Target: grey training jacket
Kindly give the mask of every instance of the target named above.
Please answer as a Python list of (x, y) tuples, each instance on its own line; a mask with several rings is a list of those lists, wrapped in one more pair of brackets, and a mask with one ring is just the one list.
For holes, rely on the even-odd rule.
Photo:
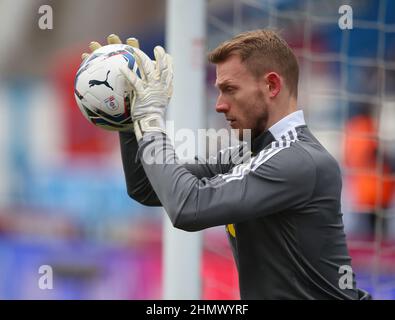
[[(346, 241), (340, 205), (341, 189), (341, 173), (336, 161), (315, 138), (304, 123), (303, 116), (299, 111), (283, 119), (275, 126), (254, 139), (252, 146), (252, 156), (249, 161), (239, 164), (227, 161), (232, 155), (230, 151), (220, 152), (216, 164), (179, 164), (173, 148), (166, 135), (159, 133), (146, 134), (138, 145), (134, 133), (120, 133), (121, 150), (128, 194), (138, 202), (151, 206), (163, 206), (175, 227), (188, 231), (196, 231), (215, 226), (225, 225), (239, 273), (240, 295), (242, 299), (359, 299)], [(161, 164), (148, 164), (142, 154), (149, 154)]]

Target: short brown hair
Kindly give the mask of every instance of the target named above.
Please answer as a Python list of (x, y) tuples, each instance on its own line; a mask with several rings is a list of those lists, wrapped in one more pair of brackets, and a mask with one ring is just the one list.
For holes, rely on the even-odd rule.
[(273, 30), (261, 29), (263, 30), (255, 30), (242, 33), (229, 40), (224, 42), (208, 54), (208, 60), (215, 64), (223, 62), (232, 55), (236, 54), (240, 56), (242, 62), (245, 63), (250, 72), (257, 77), (259, 77), (267, 72), (273, 71), (278, 73), (283, 77), (291, 95), (297, 96), (299, 72), (298, 62), (293, 52), (287, 43)]

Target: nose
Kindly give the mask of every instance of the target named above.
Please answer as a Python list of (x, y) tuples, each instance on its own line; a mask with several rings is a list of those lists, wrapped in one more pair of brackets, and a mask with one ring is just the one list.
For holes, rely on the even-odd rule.
[(228, 112), (230, 108), (229, 104), (222, 100), (221, 96), (219, 96), (216, 103), (216, 112), (220, 113), (224, 113)]

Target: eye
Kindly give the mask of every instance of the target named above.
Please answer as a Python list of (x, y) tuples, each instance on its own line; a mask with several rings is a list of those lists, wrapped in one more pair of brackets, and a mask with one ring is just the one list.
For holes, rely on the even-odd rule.
[(228, 87), (225, 87), (223, 91), (227, 93), (233, 93), (235, 90), (235, 88), (230, 86), (226, 86)]

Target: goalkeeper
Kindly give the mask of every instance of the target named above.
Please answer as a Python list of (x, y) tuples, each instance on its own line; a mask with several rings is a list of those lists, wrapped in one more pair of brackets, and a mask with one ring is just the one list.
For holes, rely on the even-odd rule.
[[(312, 134), (306, 125), (302, 111), (297, 109), (298, 65), (295, 56), (287, 43), (271, 30), (257, 30), (240, 34), (222, 44), (209, 54), (209, 60), (216, 65), (216, 87), (220, 90), (215, 110), (224, 114), (233, 129), (250, 129), (252, 138), (251, 161), (239, 164), (228, 160), (233, 156), (229, 151), (219, 152), (217, 164), (180, 164), (165, 131), (165, 111), (172, 93), (172, 66), (170, 56), (159, 46), (154, 49), (155, 63), (138, 48), (137, 40), (129, 38), (128, 43), (136, 48), (137, 61), (142, 75), (141, 80), (128, 68), (121, 70), (136, 92), (136, 102), (132, 111), (135, 132), (120, 132), (121, 149), (128, 194), (138, 202), (151, 206), (163, 206), (174, 226), (187, 231), (196, 231), (215, 226), (225, 225), (239, 273), (240, 293), (241, 299), (365, 299), (371, 296), (356, 288), (355, 273), (344, 274), (352, 269), (340, 210), (341, 174), (338, 164)], [(118, 36), (110, 35), (108, 43), (120, 43)], [(96, 49), (99, 43), (91, 43), (91, 49)]]

